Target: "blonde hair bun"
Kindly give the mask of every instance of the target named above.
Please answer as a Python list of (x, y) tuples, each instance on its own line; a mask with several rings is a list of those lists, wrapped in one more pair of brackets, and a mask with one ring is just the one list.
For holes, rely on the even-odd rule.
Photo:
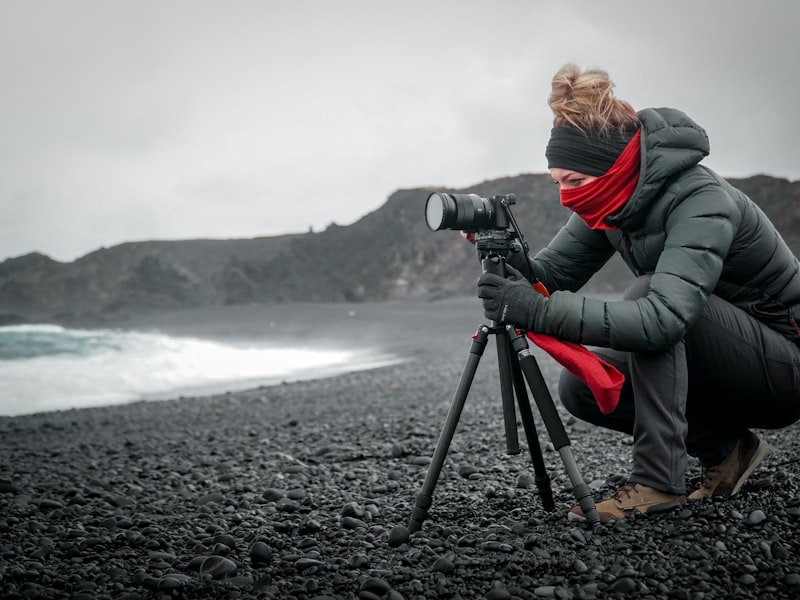
[(633, 107), (627, 102), (616, 97), (613, 91), (615, 86), (606, 71), (598, 68), (589, 68), (583, 71), (575, 64), (570, 63), (562, 67), (553, 77), (548, 103), (554, 114), (554, 126), (571, 126), (585, 132), (591, 131), (605, 134), (613, 130), (624, 131), (639, 125), (639, 119)]

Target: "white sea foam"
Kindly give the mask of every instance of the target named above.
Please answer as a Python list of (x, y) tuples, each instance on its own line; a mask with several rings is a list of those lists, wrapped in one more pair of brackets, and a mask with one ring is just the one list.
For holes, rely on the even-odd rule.
[(52, 325), (22, 325), (0, 328), (0, 415), (17, 415), (45, 411), (118, 404), (143, 399), (159, 399), (186, 395), (232, 391), (289, 380), (310, 378), (395, 362), (392, 356), (360, 356), (351, 351), (262, 345), (232, 345), (208, 340), (149, 333), (109, 330), (74, 330)]

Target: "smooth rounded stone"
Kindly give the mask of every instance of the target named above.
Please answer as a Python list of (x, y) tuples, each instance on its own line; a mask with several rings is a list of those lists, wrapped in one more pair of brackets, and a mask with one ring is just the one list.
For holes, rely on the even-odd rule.
[(172, 553), (161, 551), (151, 551), (147, 553), (151, 561), (158, 562), (162, 562), (171, 563), (177, 560), (177, 556)]
[(517, 479), (517, 488), (524, 489), (532, 488), (535, 484), (535, 478), (529, 473), (521, 473)]
[(477, 537), (472, 534), (465, 534), (457, 539), (456, 546), (461, 547), (472, 547), (476, 545), (477, 541)]
[(294, 512), (300, 509), (300, 504), (296, 501), (292, 500), (287, 497), (282, 497), (276, 501), (276, 506), (280, 511), (289, 512)]
[(349, 516), (355, 518), (360, 519), (364, 517), (365, 511), (357, 502), (347, 502), (342, 508), (341, 514), (345, 517)]
[(613, 592), (617, 592), (625, 594), (631, 593), (636, 591), (637, 587), (636, 582), (633, 578), (629, 577), (620, 577), (609, 586), (609, 590)]
[(755, 510), (750, 513), (745, 521), (747, 525), (754, 526), (760, 525), (764, 521), (767, 519), (767, 518), (764, 512), (760, 510)]
[(262, 541), (257, 541), (250, 547), (250, 556), (251, 562), (255, 565), (262, 565), (270, 563), (273, 555), (272, 551), (266, 543)]
[(211, 554), (222, 556), (228, 556), (233, 551), (230, 547), (225, 544), (220, 543), (216, 543), (212, 545), (210, 550)]
[(368, 528), (367, 524), (363, 521), (359, 519), (352, 517), (348, 516), (343, 518), (342, 519), (342, 526), (346, 529)]
[(445, 557), (438, 557), (431, 568), (435, 572), (440, 572), (447, 576), (452, 575), (455, 571), (455, 566), (452, 561)]
[(157, 589), (172, 590), (183, 588), (191, 581), (186, 575), (173, 573), (169, 573), (159, 577), (156, 587)]
[(50, 499), (44, 499), (39, 501), (37, 505), (39, 509), (43, 511), (47, 511), (64, 508), (64, 504), (58, 500)]
[(199, 567), (199, 573), (211, 575), (215, 579), (219, 579), (232, 576), (236, 573), (237, 567), (235, 562), (222, 556), (213, 555), (205, 557)]
[(800, 573), (787, 573), (784, 577), (784, 584), (791, 586), (800, 586)]
[(555, 596), (556, 587), (551, 585), (546, 586), (540, 586), (535, 588), (533, 594), (538, 598), (554, 598)]
[(23, 508), (27, 507), (31, 503), (33, 502), (33, 498), (29, 494), (21, 493), (14, 497), (10, 504), (12, 507)]
[(314, 533), (322, 530), (322, 523), (314, 519), (308, 518), (301, 523), (299, 528), (301, 533)]
[(391, 590), (391, 586), (383, 579), (375, 577), (371, 577), (364, 581), (359, 588), (359, 593), (364, 592), (372, 593), (380, 597), (386, 594)]
[(468, 478), (474, 475), (479, 473), (479, 469), (472, 465), (463, 465), (458, 468), (458, 473), (461, 477)]
[(223, 503), (225, 499), (224, 493), (220, 492), (213, 492), (200, 497), (197, 501), (197, 505), (204, 506), (211, 503)]
[(318, 567), (323, 565), (324, 563), (320, 560), (312, 558), (304, 557), (295, 561), (295, 566), (300, 570), (313, 567)]
[(159, 578), (154, 576), (145, 574), (141, 577), (135, 582), (143, 587), (151, 589), (157, 589), (159, 584)]
[(499, 552), (506, 552), (508, 553), (513, 552), (513, 547), (509, 544), (495, 540), (490, 540), (482, 544), (482, 549), (486, 551)]
[(580, 559), (575, 559), (572, 564), (572, 567), (575, 572), (580, 574), (585, 573), (588, 569), (587, 565)]
[(113, 494), (106, 494), (103, 498), (103, 500), (112, 506), (118, 508), (134, 504), (134, 501), (124, 496)]
[(409, 541), (410, 537), (410, 533), (407, 527), (402, 525), (397, 525), (391, 529), (388, 538), (388, 542), (389, 546), (395, 548)]
[(571, 528), (569, 531), (569, 537), (576, 542), (581, 545), (585, 545), (587, 542), (586, 536), (582, 530), (577, 528)]
[(215, 544), (222, 544), (228, 547), (230, 550), (234, 550), (236, 547), (236, 539), (232, 535), (228, 534), (221, 534), (216, 536), (211, 540)]
[(353, 569), (359, 569), (368, 568), (370, 563), (368, 557), (363, 554), (356, 554), (348, 561), (348, 566)]
[(263, 499), (269, 502), (275, 502), (283, 498), (287, 495), (287, 491), (282, 489), (274, 488), (267, 488), (262, 494)]
[(748, 482), (748, 487), (754, 490), (764, 490), (772, 487), (774, 481), (772, 477), (765, 477), (760, 479), (753, 481)]
[(513, 596), (512, 596), (511, 592), (504, 588), (494, 588), (486, 593), (485, 596), (486, 600), (511, 600)]
[(307, 496), (307, 491), (303, 488), (295, 488), (287, 492), (287, 497), (292, 500), (299, 501), (304, 500)]

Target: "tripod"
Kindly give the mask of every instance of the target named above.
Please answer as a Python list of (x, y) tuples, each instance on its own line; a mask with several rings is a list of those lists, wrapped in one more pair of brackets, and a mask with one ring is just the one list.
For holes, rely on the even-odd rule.
[[(517, 431), (516, 410), (518, 406), (535, 473), (534, 480), (544, 508), (550, 512), (555, 508), (549, 478), (547, 474), (525, 385), (527, 381), (553, 445), (560, 455), (573, 487), (572, 491), (588, 522), (593, 526), (600, 522), (590, 490), (583, 480), (571, 450), (566, 432), (536, 359), (531, 353), (526, 339), (514, 326), (492, 325), (480, 325), (474, 337), (471, 347), (421, 490), (418, 495), (407, 528), (412, 532), (420, 530), (432, 504), (433, 493), (444, 463), (473, 380), (490, 335), (494, 335), (497, 349), (507, 454), (520, 454)], [(505, 264), (503, 256), (489, 256), (482, 260), (483, 270), (505, 276)]]

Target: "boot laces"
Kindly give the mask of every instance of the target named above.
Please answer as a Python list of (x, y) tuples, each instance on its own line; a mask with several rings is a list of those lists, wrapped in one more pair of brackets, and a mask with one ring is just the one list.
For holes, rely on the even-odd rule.
[(635, 483), (626, 483), (614, 493), (613, 498), (621, 502), (624, 499), (630, 499), (635, 491)]
[(702, 472), (702, 487), (708, 489), (714, 489), (718, 483), (718, 479), (722, 476), (722, 471), (719, 465), (715, 465), (715, 466), (704, 468)]

